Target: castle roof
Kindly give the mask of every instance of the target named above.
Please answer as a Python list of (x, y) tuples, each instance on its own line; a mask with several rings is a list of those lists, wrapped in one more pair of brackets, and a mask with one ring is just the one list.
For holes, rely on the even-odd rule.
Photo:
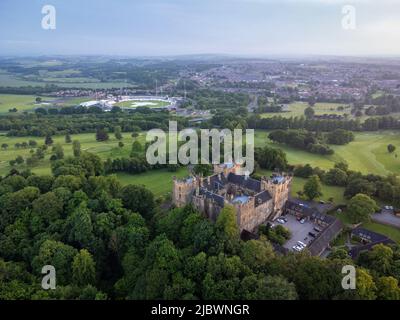
[(224, 207), (225, 200), (224, 197), (223, 197), (204, 188), (200, 188), (199, 193), (201, 194), (199, 195), (204, 195), (206, 198), (214, 200), (221, 208)]
[(255, 205), (256, 207), (266, 202), (272, 198), (270, 194), (267, 190), (265, 190), (260, 193), (258, 193), (255, 197)]
[(233, 173), (229, 173), (228, 177), (228, 181), (231, 183), (239, 185), (248, 189), (256, 192), (260, 192), (261, 190), (261, 182), (252, 178), (240, 175), (237, 175)]

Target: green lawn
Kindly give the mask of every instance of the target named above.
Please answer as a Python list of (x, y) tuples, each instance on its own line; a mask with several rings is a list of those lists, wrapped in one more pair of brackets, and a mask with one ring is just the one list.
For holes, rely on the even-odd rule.
[[(0, 113), (8, 113), (10, 109), (17, 108), (18, 112), (25, 111), (30, 111), (36, 108), (41, 106), (41, 104), (37, 104), (35, 100), (37, 96), (31, 95), (22, 95), (4, 94), (0, 94)], [(46, 97), (42, 97), (42, 102), (44, 103), (48, 101), (51, 102), (55, 98)]]
[(345, 161), (349, 164), (350, 169), (360, 171), (363, 173), (372, 173), (382, 175), (386, 175), (390, 173), (400, 174), (400, 157), (396, 157), (396, 152), (390, 155), (387, 151), (387, 145), (392, 144), (400, 148), (400, 132), (392, 131), (370, 132), (361, 132), (355, 134), (355, 141), (343, 146), (331, 146), (335, 153), (330, 156), (326, 156), (314, 154), (287, 146), (282, 144), (278, 144), (271, 142), (268, 138), (268, 131), (261, 131), (257, 130), (255, 134), (255, 145), (261, 147), (267, 145), (282, 149), (287, 155), (289, 163), (295, 165), (308, 163), (314, 167), (319, 167), (323, 169), (329, 169), (333, 167), (336, 162)]
[[(347, 199), (345, 199), (343, 195), (344, 193), (344, 187), (329, 186), (322, 184), (322, 191), (323, 195), (320, 200), (328, 201), (331, 198), (333, 198), (335, 204), (343, 204), (347, 203)], [(303, 187), (307, 180), (307, 179), (296, 177), (294, 177), (292, 184), (291, 195), (294, 197), (298, 197), (297, 192), (303, 190)], [(257, 170), (257, 174), (266, 176), (270, 176), (272, 172), (264, 169)]]
[(82, 77), (75, 77), (71, 78), (67, 77), (62, 78), (58, 76), (52, 77), (48, 77), (36, 76), (32, 75), (24, 77), (18, 77), (14, 75), (1, 70), (0, 71), (0, 86), (16, 87), (29, 86), (36, 86), (43, 87), (50, 84), (54, 84), (61, 87), (71, 88), (75, 88), (77, 87), (81, 88), (94, 89), (105, 89), (127, 87), (133, 87), (135, 86), (124, 81), (115, 81), (101, 82), (99, 79)]
[(172, 191), (173, 179), (174, 175), (178, 178), (183, 178), (189, 175), (189, 171), (185, 168), (181, 168), (176, 172), (170, 172), (166, 169), (158, 170), (151, 171), (140, 174), (132, 175), (125, 173), (120, 173), (116, 174), (116, 175), (123, 185), (130, 184), (143, 185), (153, 192), (156, 196), (160, 196), (168, 193)]
[[(316, 115), (331, 114), (335, 114), (339, 115), (350, 114), (350, 109), (345, 104), (331, 103), (317, 103), (313, 107)], [(280, 116), (289, 118), (290, 117), (297, 117), (304, 116), (304, 111), (309, 105), (305, 102), (294, 102), (288, 105), (288, 110), (284, 112), (276, 113), (265, 113), (261, 114), (261, 118), (268, 118), (276, 116)], [(345, 109), (340, 111), (336, 109), (340, 106), (343, 106)]]
[(368, 230), (383, 234), (387, 236), (398, 243), (400, 243), (400, 230), (394, 227), (385, 225), (378, 223), (374, 222), (370, 222), (365, 224), (361, 225)]
[[(94, 133), (90, 133), (86, 134), (71, 135), (72, 140), (80, 140), (82, 151), (87, 151), (98, 155), (103, 159), (125, 157), (129, 157), (131, 151), (131, 147), (134, 140), (129, 133), (123, 133), (123, 139), (121, 140), (125, 146), (121, 148), (118, 146), (119, 140), (117, 140), (111, 132), (109, 135), (109, 141), (103, 142), (96, 142)], [(0, 176), (8, 173), (11, 168), (9, 161), (14, 159), (19, 155), (25, 158), (25, 159), (30, 156), (30, 149), (17, 149), (15, 146), (16, 143), (28, 142), (30, 140), (35, 140), (40, 145), (44, 144), (44, 138), (30, 137), (8, 137), (4, 135), (0, 135), (0, 146), (4, 143), (8, 144), (10, 147), (6, 150), (0, 149)], [(47, 152), (45, 159), (39, 162), (38, 166), (36, 166), (31, 170), (36, 173), (50, 173), (50, 165), (51, 147)], [(59, 143), (63, 146), (65, 155), (66, 156), (72, 155), (72, 144), (65, 143), (65, 136), (54, 136), (53, 139), (54, 143)], [(137, 139), (144, 145), (145, 138), (145, 134), (141, 134)], [(23, 169), (25, 166), (17, 166), (17, 168)]]

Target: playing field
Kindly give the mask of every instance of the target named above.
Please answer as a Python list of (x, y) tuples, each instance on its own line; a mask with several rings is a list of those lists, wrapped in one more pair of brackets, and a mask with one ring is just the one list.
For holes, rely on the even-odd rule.
[(136, 108), (140, 107), (157, 108), (162, 108), (168, 106), (170, 103), (166, 101), (156, 100), (132, 100), (128, 101), (125, 101), (114, 104), (117, 106), (125, 108)]
[[(350, 107), (344, 104), (334, 103), (317, 103), (313, 107), (316, 115), (331, 114), (341, 115), (348, 114), (350, 117)], [(280, 116), (289, 118), (290, 117), (295, 117), (304, 116), (304, 111), (309, 105), (305, 102), (294, 102), (286, 106), (285, 112), (273, 113), (265, 113), (261, 114), (261, 118), (268, 118), (276, 116)], [(344, 107), (344, 110), (338, 110), (338, 107)]]
[(335, 153), (330, 156), (326, 156), (314, 154), (284, 145), (274, 143), (269, 140), (267, 131), (256, 131), (255, 140), (256, 146), (264, 146), (266, 145), (282, 149), (287, 155), (289, 163), (294, 165), (301, 164), (309, 164), (314, 167), (319, 167), (323, 169), (329, 169), (333, 167), (336, 162), (345, 161), (349, 164), (350, 169), (366, 173), (371, 173), (381, 175), (386, 175), (390, 173), (400, 174), (400, 157), (396, 157), (397, 153), (390, 154), (387, 150), (387, 144), (394, 144), (399, 151), (400, 145), (400, 132), (391, 131), (373, 132), (363, 132), (355, 134), (355, 141), (343, 146), (331, 146)]

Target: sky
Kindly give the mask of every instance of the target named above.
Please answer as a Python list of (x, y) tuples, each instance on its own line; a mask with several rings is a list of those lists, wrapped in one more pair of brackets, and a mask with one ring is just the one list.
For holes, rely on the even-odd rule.
[[(109, 55), (132, 56), (157, 56), (195, 54), (222, 54), (255, 56), (288, 55), (400, 56), (400, 0), (106, 0), (0, 0), (0, 55)], [(56, 10), (56, 28), (52, 30), (42, 29), (42, 7), (51, 4)], [(345, 5), (352, 5), (355, 10), (355, 29), (344, 29), (342, 23), (344, 16), (342, 10)]]

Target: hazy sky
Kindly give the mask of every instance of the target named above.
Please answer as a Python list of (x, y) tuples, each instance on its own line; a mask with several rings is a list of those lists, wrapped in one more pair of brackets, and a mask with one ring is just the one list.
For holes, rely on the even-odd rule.
[[(400, 55), (400, 0), (222, 0), (39, 0), (0, 0), (0, 55), (19, 54), (101, 54), (124, 55), (165, 55), (211, 53), (220, 53), (258, 55), (282, 54), (383, 55)], [(45, 30), (41, 28), (42, 7), (48, 3), (56, 8), (56, 30)], [(356, 8), (356, 30), (346, 30), (342, 28), (342, 7), (348, 3)]]

